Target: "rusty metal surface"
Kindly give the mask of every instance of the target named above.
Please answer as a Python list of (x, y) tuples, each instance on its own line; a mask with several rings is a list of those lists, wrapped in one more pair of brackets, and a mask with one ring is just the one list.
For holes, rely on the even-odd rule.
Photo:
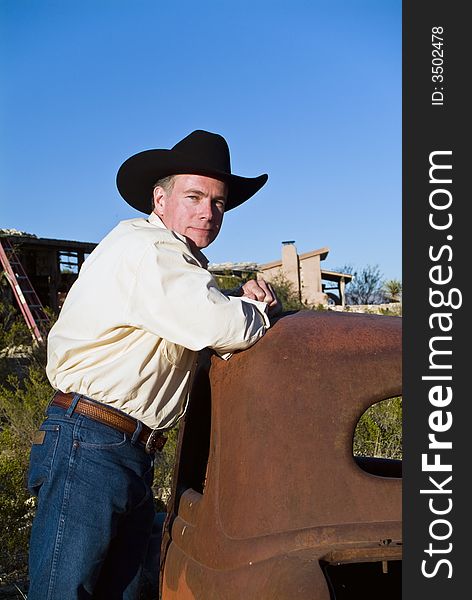
[(393, 550), (381, 550), (386, 540), (393, 541), (397, 557), (401, 533), (401, 479), (375, 476), (359, 468), (352, 455), (352, 437), (357, 420), (372, 403), (401, 394), (401, 318), (384, 316), (303, 311), (282, 317), (252, 349), (234, 355), (227, 363), (213, 355), (208, 376), (204, 365), (196, 378), (190, 407), (182, 433), (174, 481), (173, 498), (164, 536), (162, 598), (193, 598), (205, 600), (330, 598), (319, 562), (323, 556), (349, 552), (366, 560), (388, 560)]

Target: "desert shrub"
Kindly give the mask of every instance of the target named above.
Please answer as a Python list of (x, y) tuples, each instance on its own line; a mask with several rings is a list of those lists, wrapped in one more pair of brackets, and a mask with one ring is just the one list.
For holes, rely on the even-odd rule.
[(353, 450), (355, 455), (371, 456), (383, 458), (402, 459), (402, 397), (395, 397), (377, 403), (371, 406), (361, 417), (358, 423), (354, 437)]
[(232, 273), (229, 270), (223, 274), (215, 274), (214, 277), (220, 290), (227, 292), (231, 292), (231, 291), (236, 289), (250, 279), (255, 278), (255, 274), (249, 273), (243, 277), (236, 275)]
[(45, 408), (52, 393), (52, 389), (47, 380), (43, 368), (37, 365), (31, 365), (25, 378), (21, 379), (17, 374), (9, 374), (0, 386), (0, 556), (1, 574), (25, 571), (27, 565), (28, 543), (31, 525), (34, 512), (35, 502), (26, 488), (26, 478), (28, 466), (29, 453), (33, 435), (42, 420)]
[(283, 307), (283, 311), (299, 310), (308, 308), (300, 300), (299, 296), (292, 282), (287, 279), (282, 273), (281, 273), (271, 278), (270, 283), (274, 289)]
[(24, 481), (27, 465), (26, 457), (20, 448), (16, 447), (16, 442), (8, 432), (4, 430), (0, 435), (0, 520), (1, 524), (0, 537), (0, 572), (2, 577), (15, 571), (20, 571), (26, 568), (26, 560), (28, 548), (28, 542), (33, 512), (33, 505), (26, 490)]
[(173, 473), (175, 462), (179, 428), (177, 424), (175, 427), (166, 433), (167, 441), (162, 451), (156, 453), (155, 460), (154, 482), (153, 487), (155, 500), (156, 510), (161, 511), (165, 511), (170, 496)]
[(4, 350), (10, 347), (16, 347), (25, 345), (30, 346), (32, 342), (32, 337), (26, 324), (14, 306), (4, 301), (0, 300), (0, 349)]

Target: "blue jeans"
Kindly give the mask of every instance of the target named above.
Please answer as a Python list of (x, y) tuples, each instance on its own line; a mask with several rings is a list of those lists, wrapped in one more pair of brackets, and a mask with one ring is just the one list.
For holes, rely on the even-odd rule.
[(83, 599), (130, 600), (138, 598), (141, 572), (153, 524), (155, 513), (151, 487), (153, 478), (153, 455), (148, 455), (138, 440), (140, 424), (131, 439), (124, 433), (79, 414), (73, 412), (74, 404), (67, 410), (49, 405), (47, 416), (35, 438), (31, 452), (27, 486), (38, 498), (38, 507), (33, 523), (30, 544), (30, 583), (28, 600), (64, 600)]

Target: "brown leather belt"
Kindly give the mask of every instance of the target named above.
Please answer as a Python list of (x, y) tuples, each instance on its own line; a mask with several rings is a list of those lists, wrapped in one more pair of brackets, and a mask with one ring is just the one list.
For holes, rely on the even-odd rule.
[[(104, 404), (81, 396), (76, 405), (74, 412), (81, 414), (118, 430), (130, 436), (132, 436), (136, 430), (139, 421), (136, 419)], [(148, 426), (141, 422), (142, 429), (137, 440), (144, 445), (146, 452), (153, 453), (157, 450), (162, 451), (167, 439), (160, 431), (151, 429)], [(58, 390), (53, 397), (51, 404), (67, 409), (71, 406), (75, 393), (64, 393)]]

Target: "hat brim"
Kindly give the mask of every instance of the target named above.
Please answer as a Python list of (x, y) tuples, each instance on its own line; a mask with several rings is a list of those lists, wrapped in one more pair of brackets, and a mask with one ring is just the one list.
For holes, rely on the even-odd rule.
[(157, 149), (141, 152), (132, 156), (123, 163), (118, 171), (116, 182), (119, 193), (132, 207), (149, 215), (152, 209), (152, 193), (153, 187), (157, 180), (164, 177), (177, 174), (196, 174), (217, 178), (228, 183), (228, 195), (225, 207), (225, 212), (238, 206), (255, 194), (268, 181), (268, 175), (264, 174), (251, 178), (243, 177), (216, 170), (202, 169), (197, 160), (193, 160), (175, 150)]

